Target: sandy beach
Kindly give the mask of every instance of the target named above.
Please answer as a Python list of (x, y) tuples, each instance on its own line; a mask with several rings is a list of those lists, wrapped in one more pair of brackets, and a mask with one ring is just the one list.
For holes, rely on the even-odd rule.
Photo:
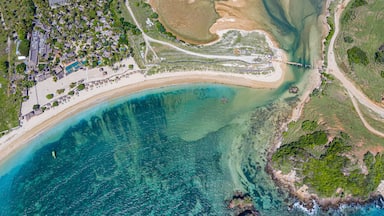
[[(109, 78), (105, 83), (93, 88), (82, 91), (64, 103), (52, 108), (37, 116), (33, 117), (29, 120), (23, 120), (20, 128), (13, 131), (0, 138), (0, 164), (9, 158), (30, 141), (45, 131), (61, 121), (82, 110), (96, 105), (102, 101), (106, 101), (112, 99), (148, 89), (160, 88), (173, 85), (177, 85), (197, 83), (213, 83), (240, 86), (254, 88), (277, 88), (287, 79), (291, 77), (286, 76), (287, 66), (284, 62), (287, 62), (287, 57), (285, 52), (279, 48), (278, 44), (270, 34), (265, 31), (258, 30), (252, 29), (237, 30), (244, 32), (256, 31), (264, 35), (269, 46), (274, 51), (274, 56), (271, 62), (274, 69), (272, 73), (260, 75), (231, 73), (214, 71), (187, 71), (157, 74), (149, 76), (144, 75), (139, 71), (136, 73), (130, 72), (128, 76), (127, 72), (114, 73), (111, 68), (105, 68), (103, 69), (114, 77), (118, 78), (113, 81)], [(238, 27), (232, 28), (215, 28), (215, 33), (219, 35), (219, 39), (226, 32)], [(137, 64), (128, 61), (124, 64), (134, 64), (134, 68), (137, 69)], [(49, 91), (56, 88), (56, 83), (49, 83), (54, 86)], [(47, 92), (44, 92), (40, 97), (42, 99)], [(90, 77), (87, 70), (87, 82)], [(65, 83), (69, 85), (72, 80)]]
[(197, 71), (177, 72), (156, 74), (151, 76), (146, 76), (140, 73), (135, 73), (130, 75), (122, 76), (116, 81), (110, 83), (106, 83), (92, 90), (84, 90), (67, 102), (56, 107), (52, 108), (37, 116), (33, 117), (28, 121), (24, 120), (21, 127), (0, 138), (0, 163), (4, 162), (29, 142), (54, 125), (80, 111), (96, 105), (100, 102), (148, 89), (160, 88), (166, 86), (197, 83), (212, 83), (234, 85), (255, 88), (276, 88), (281, 85), (284, 80), (284, 71), (281, 67), (276, 67), (273, 73), (266, 75), (251, 75), (209, 71)]

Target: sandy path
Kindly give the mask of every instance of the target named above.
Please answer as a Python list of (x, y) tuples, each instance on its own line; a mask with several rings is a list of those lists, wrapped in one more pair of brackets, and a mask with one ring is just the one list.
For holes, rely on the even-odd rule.
[[(142, 35), (147, 45), (151, 42), (156, 43), (166, 46), (167, 46), (176, 50), (182, 52), (186, 54), (203, 58), (214, 59), (230, 60), (241, 61), (248, 63), (255, 63), (255, 59), (259, 56), (242, 56), (222, 55), (211, 55), (193, 52), (188, 50), (183, 49), (177, 46), (170, 43), (152, 38), (146, 34), (143, 30), (135, 17), (133, 12), (129, 4), (129, 1), (126, 1), (126, 8), (127, 6), (129, 12), (135, 23), (135, 24), (142, 33)], [(149, 45), (148, 45), (153, 52), (155, 53), (151, 46)]]
[(335, 58), (334, 51), (334, 47), (335, 41), (340, 30), (340, 17), (346, 6), (351, 0), (346, 0), (337, 6), (334, 20), (335, 24), (335, 31), (330, 43), (328, 51), (328, 66), (327, 71), (341, 81), (343, 85), (360, 103), (378, 114), (382, 117), (384, 117), (384, 108), (377, 104), (371, 100), (354, 85), (353, 82), (346, 77), (338, 66)]
[(359, 105), (356, 100), (354, 96), (352, 95), (350, 91), (348, 91), (349, 95), (356, 110), (362, 122), (367, 129), (372, 133), (376, 135), (384, 138), (384, 133), (381, 132), (372, 127), (365, 119), (359, 107)]

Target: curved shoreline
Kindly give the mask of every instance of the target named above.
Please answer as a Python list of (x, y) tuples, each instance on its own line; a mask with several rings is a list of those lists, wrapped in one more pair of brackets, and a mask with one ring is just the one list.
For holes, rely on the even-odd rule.
[(221, 72), (203, 71), (198, 71), (180, 72), (157, 74), (150, 76), (146, 76), (140, 73), (136, 73), (124, 78), (120, 78), (119, 81), (96, 88), (94, 91), (87, 91), (83, 90), (80, 95), (73, 98), (68, 102), (45, 112), (32, 118), (28, 121), (23, 122), (21, 127), (0, 138), (0, 165), (10, 158), (21, 149), (26, 146), (28, 143), (46, 130), (64, 120), (72, 115), (89, 107), (97, 105), (100, 101), (104, 101), (135, 93), (146, 90), (176, 85), (199, 83), (207, 83), (233, 85), (254, 88), (276, 88), (284, 82), (285, 72), (281, 70), (269, 75), (258, 76), (254, 75), (245, 75)]

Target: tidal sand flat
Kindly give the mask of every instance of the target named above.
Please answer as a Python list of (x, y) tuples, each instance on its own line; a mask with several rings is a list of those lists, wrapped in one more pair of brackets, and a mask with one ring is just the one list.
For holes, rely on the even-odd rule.
[(209, 33), (209, 29), (216, 20), (218, 16), (214, 8), (214, 1), (200, 0), (151, 0), (150, 3), (154, 10), (159, 14), (159, 18), (161, 22), (167, 30), (175, 34), (180, 39), (190, 43), (204, 44), (217, 39), (217, 35)]
[(218, 39), (217, 34), (221, 31), (231, 29), (245, 30), (249, 31), (256, 30), (261, 30), (267, 32), (272, 40), (276, 41), (280, 47), (286, 51), (290, 56), (290, 60), (307, 64), (316, 64), (321, 57), (322, 52), (321, 45), (321, 37), (324, 36), (323, 27), (325, 19), (325, 5), (326, 1), (320, 0), (307, 1), (303, 0), (298, 1), (262, 0), (236, 0), (218, 1), (196, 0), (187, 1), (171, 0), (151, 0), (150, 3), (153, 8), (159, 15), (160, 20), (167, 29), (180, 39), (196, 44), (204, 44)]
[(226, 1), (215, 1), (215, 8), (220, 17), (214, 25), (210, 28), (211, 33), (216, 33), (221, 30), (228, 29), (253, 30), (262, 30), (268, 33), (271, 37), (279, 43), (280, 47), (289, 53), (291, 60), (307, 64), (314, 64), (317, 60), (321, 58), (321, 45), (320, 41), (323, 34), (322, 27), (324, 19), (325, 1), (320, 0), (308, 1), (299, 1), (259, 0), (249, 1), (243, 0), (230, 0)]

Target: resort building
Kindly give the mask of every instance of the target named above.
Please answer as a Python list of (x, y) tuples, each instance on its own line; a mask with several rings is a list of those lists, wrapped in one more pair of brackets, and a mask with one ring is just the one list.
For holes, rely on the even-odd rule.
[(39, 42), (39, 34), (37, 31), (33, 31), (32, 34), (30, 46), (29, 57), (29, 61), (28, 65), (30, 69), (35, 69), (35, 68), (38, 64), (38, 60)]
[(57, 6), (61, 6), (66, 4), (68, 1), (69, 0), (49, 0), (49, 6), (52, 8)]

